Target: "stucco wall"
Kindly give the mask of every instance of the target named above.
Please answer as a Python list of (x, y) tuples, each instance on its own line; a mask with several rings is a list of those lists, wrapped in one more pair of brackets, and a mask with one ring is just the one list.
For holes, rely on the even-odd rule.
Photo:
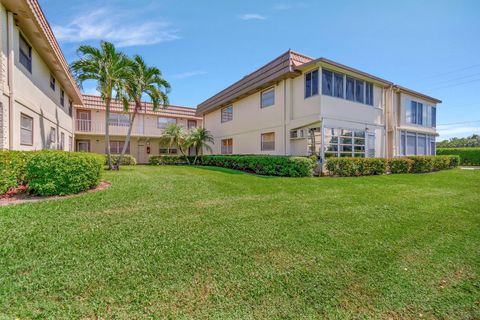
[[(2, 5), (0, 12), (1, 60), (1, 72), (0, 77), (2, 84), (4, 111), (3, 115), (4, 119), (3, 141), (11, 142), (10, 149), (19, 150), (35, 150), (55, 147), (47, 142), (50, 132), (50, 127), (56, 128), (58, 143), (62, 132), (65, 134), (65, 149), (68, 150), (68, 137), (73, 137), (73, 120), (68, 113), (69, 97), (65, 93), (65, 106), (60, 106), (60, 92), (61, 84), (57, 78), (55, 92), (50, 87), (50, 71), (48, 67), (40, 57), (35, 47), (32, 46), (32, 72), (28, 71), (19, 61), (19, 38), (21, 32), (18, 27), (13, 26), (13, 40), (12, 45), (14, 61), (12, 81), (13, 85), (10, 89), (7, 84), (8, 64), (8, 51), (7, 13)], [(29, 146), (20, 144), (20, 121), (21, 113), (33, 118), (33, 145)], [(13, 114), (8, 116), (8, 101), (13, 98)], [(22, 36), (30, 43), (28, 37)]]

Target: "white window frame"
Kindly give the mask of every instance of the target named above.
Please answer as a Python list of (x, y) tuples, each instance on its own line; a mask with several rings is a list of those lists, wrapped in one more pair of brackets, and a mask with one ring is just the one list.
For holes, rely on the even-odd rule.
[[(266, 132), (261, 134), (261, 140), (260, 138), (261, 144), (261, 151), (275, 151), (275, 132)], [(273, 140), (269, 141), (265, 140), (265, 137), (268, 135), (273, 135)], [(269, 145), (270, 144), (272, 145)]]
[[(25, 114), (21, 113), (20, 116), (21, 116), (20, 123), (20, 144), (22, 145), (29, 146), (33, 146), (34, 140), (34, 121), (33, 117), (31, 117)], [(22, 140), (22, 131), (30, 132), (29, 133), (30, 138), (29, 141), (31, 142), (26, 142)], [(25, 119), (29, 121), (31, 126), (30, 128), (22, 126), (22, 120)]]
[[(320, 69), (314, 69), (304, 74), (304, 99), (307, 99), (319, 95), (321, 91), (321, 73)], [(317, 91), (314, 95), (313, 92), (313, 73), (316, 72), (317, 72)], [(308, 74), (310, 74), (311, 81), (310, 92), (308, 96), (307, 95), (307, 88), (306, 84), (307, 80), (306, 79)]]
[[(231, 105), (226, 107), (225, 107), (221, 109), (221, 114), (220, 112), (221, 118), (221, 123), (224, 123), (229, 122), (233, 120), (233, 105)], [(227, 110), (232, 110), (230, 111), (227, 114)]]
[[(267, 107), (272, 106), (275, 104), (275, 88), (273, 87), (271, 87), (267, 89), (262, 91), (260, 95), (260, 106), (262, 109)], [(264, 104), (263, 95), (271, 92), (273, 93), (273, 100), (271, 104)]]
[[(221, 139), (221, 154), (233, 154), (233, 138), (228, 138), (226, 139)], [(230, 139), (231, 143), (231, 144), (227, 146), (224, 146), (224, 141), (229, 141)]]

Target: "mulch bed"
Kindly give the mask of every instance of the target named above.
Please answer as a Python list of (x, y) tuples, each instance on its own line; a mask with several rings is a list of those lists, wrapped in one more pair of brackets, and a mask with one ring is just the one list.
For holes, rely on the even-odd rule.
[(79, 196), (86, 193), (96, 192), (101, 191), (110, 187), (112, 183), (105, 181), (101, 181), (99, 185), (95, 188), (77, 194), (64, 196), (37, 196), (27, 193), (27, 186), (18, 186), (20, 187), (10, 189), (6, 194), (0, 195), (0, 206), (25, 203), (35, 202), (48, 200), (63, 199)]

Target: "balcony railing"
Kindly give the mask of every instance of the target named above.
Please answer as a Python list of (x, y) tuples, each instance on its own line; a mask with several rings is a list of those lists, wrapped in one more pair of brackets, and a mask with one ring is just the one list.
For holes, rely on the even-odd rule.
[[(76, 133), (105, 134), (105, 123), (102, 121), (84, 120), (80, 119), (76, 119), (75, 127)], [(135, 123), (132, 129), (132, 136), (159, 136), (163, 133), (163, 129), (159, 128), (155, 126), (144, 126), (138, 123)], [(126, 135), (128, 131), (128, 125), (121, 123), (114, 123), (109, 125), (109, 131), (110, 135)]]

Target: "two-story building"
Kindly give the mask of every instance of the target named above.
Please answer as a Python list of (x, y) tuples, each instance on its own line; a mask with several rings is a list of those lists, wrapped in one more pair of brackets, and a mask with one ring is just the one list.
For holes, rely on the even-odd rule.
[(1, 0), (0, 6), (0, 149), (21, 150), (55, 149), (72, 150), (74, 135), (72, 114), (73, 110), (72, 103), (81, 104), (81, 95), (75, 81), (69, 71), (68, 65), (37, 0)]
[(204, 127), (213, 133), (215, 140), (212, 153), (221, 154), (317, 155), (322, 159), (330, 157), (392, 157), (400, 155), (422, 155), (435, 153), (436, 119), (436, 105), (440, 100), (394, 84), (386, 80), (324, 58), (315, 59), (290, 50), (282, 55), (198, 105), (197, 114), (204, 118)]
[[(187, 129), (202, 126), (202, 118), (195, 115), (195, 109), (191, 108), (171, 105), (164, 108), (153, 109), (153, 104), (149, 102), (142, 102), (142, 108), (136, 116), (132, 128), (131, 138), (127, 153), (135, 157), (138, 163), (147, 163), (149, 155), (179, 154), (177, 147), (162, 143), (160, 137), (167, 126), (174, 123), (178, 124)], [(105, 153), (105, 134), (106, 116), (104, 103), (100, 96), (83, 95), (83, 104), (75, 107), (75, 151), (82, 151), (100, 153)], [(124, 112), (123, 103), (114, 99), (111, 104), (109, 122), (110, 148), (112, 154), (118, 154), (122, 151), (129, 125), (130, 119), (134, 109), (134, 104), (130, 105), (129, 112)]]

